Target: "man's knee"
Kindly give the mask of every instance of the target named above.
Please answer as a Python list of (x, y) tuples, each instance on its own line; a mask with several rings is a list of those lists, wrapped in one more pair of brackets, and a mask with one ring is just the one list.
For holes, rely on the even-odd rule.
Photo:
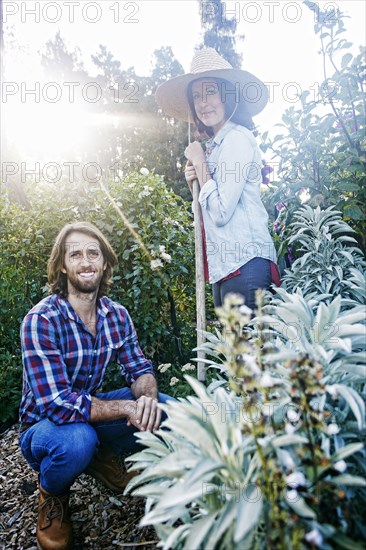
[(83, 466), (87, 466), (91, 460), (96, 450), (98, 443), (98, 438), (94, 429), (89, 424), (79, 423), (60, 426), (60, 437), (54, 442), (52, 451), (61, 458), (66, 464), (75, 461), (83, 470)]

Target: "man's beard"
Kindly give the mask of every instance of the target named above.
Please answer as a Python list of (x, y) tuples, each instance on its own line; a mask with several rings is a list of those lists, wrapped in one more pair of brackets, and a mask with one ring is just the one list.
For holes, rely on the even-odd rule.
[[(101, 275), (98, 279), (94, 281), (80, 281), (76, 275), (68, 273), (67, 278), (68, 282), (72, 285), (73, 289), (79, 293), (88, 294), (96, 293), (99, 289), (102, 277)], [(70, 287), (69, 290), (70, 292)]]

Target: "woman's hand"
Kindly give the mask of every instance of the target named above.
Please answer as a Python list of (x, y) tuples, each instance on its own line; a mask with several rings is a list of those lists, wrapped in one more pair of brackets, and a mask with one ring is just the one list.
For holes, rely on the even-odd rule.
[(211, 177), (206, 161), (205, 153), (201, 145), (198, 141), (194, 141), (185, 150), (184, 154), (188, 160), (185, 171), (186, 180), (192, 192), (192, 184), (194, 179), (198, 180), (200, 187), (202, 187)]
[(193, 181), (197, 178), (197, 174), (195, 169), (191, 161), (189, 160), (188, 159), (185, 169), (185, 177), (188, 185), (192, 194), (193, 194)]
[(184, 153), (186, 157), (194, 166), (201, 165), (206, 162), (205, 155), (205, 154), (201, 145), (198, 141), (195, 141), (190, 144), (187, 147), (184, 152)]

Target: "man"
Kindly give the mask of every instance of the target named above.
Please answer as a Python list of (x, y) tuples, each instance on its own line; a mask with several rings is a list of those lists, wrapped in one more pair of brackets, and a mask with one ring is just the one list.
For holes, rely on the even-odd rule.
[[(69, 488), (80, 473), (86, 472), (101, 480), (111, 489), (117, 492), (123, 491), (128, 480), (120, 458), (137, 448), (135, 433), (139, 430), (154, 431), (159, 427), (162, 415), (157, 403), (167, 401), (169, 397), (158, 392), (151, 362), (145, 358), (139, 346), (133, 324), (126, 309), (105, 296), (116, 260), (116, 255), (107, 240), (94, 225), (84, 222), (66, 225), (58, 235), (48, 263), (48, 278), (51, 295), (40, 302), (26, 315), (21, 328), (23, 363), (23, 393), (20, 409), (20, 444), (23, 455), (33, 469), (39, 472), (39, 508), (36, 533), (39, 547), (43, 549), (62, 550), (70, 548), (72, 533), (68, 510)], [(108, 366), (114, 362), (119, 365), (129, 387), (106, 393), (98, 393)]]

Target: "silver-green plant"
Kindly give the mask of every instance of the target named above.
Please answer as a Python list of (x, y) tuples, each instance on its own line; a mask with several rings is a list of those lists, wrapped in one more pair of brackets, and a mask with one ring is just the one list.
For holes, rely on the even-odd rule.
[[(330, 384), (323, 363), (305, 350), (298, 351), (291, 347), (277, 347), (277, 341), (270, 337), (260, 303), (255, 334), (247, 329), (251, 319), (240, 297), (230, 296), (218, 313), (223, 329), (222, 336), (212, 348), (217, 360), (222, 357), (228, 376), (228, 388), (219, 387), (210, 392), (195, 380), (187, 377), (196, 395), (167, 405), (168, 419), (156, 434), (144, 433), (138, 434), (146, 448), (132, 457), (133, 468), (142, 471), (127, 487), (133, 494), (147, 497), (147, 510), (141, 525), (154, 525), (163, 548), (202, 549), (278, 549), (318, 547), (328, 549), (336, 546), (358, 548), (362, 537), (362, 523), (359, 505), (365, 497), (366, 482), (361, 470), (364, 453), (360, 435), (364, 429), (364, 404), (357, 390), (347, 392), (347, 385)], [(357, 406), (350, 406), (356, 420), (351, 431), (341, 437), (336, 403), (339, 397), (349, 399), (350, 394)], [(342, 419), (346, 412), (341, 408)]]
[(351, 307), (356, 304), (366, 304), (365, 281), (365, 259), (357, 246), (357, 242), (350, 234), (355, 232), (341, 217), (341, 213), (330, 207), (324, 210), (319, 207), (315, 209), (305, 205), (294, 214), (294, 221), (290, 226), (291, 236), (288, 240), (288, 244), (296, 246), (301, 255), (286, 272), (281, 286), (289, 292), (295, 292), (300, 288), (303, 296), (310, 300), (323, 301), (328, 302), (338, 296), (342, 296), (342, 307)]

